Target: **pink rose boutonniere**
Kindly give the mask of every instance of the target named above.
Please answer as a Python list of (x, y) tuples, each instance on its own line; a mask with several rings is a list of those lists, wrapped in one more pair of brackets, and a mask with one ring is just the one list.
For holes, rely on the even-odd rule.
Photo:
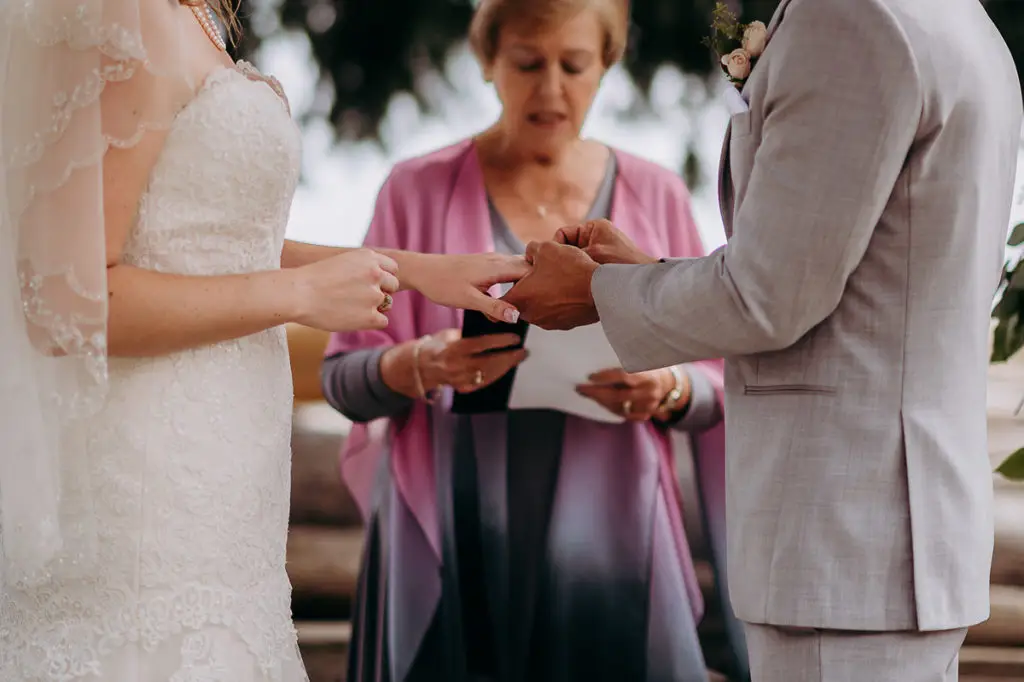
[(723, 3), (719, 2), (714, 10), (710, 36), (704, 40), (704, 44), (713, 50), (719, 57), (721, 66), (727, 77), (738, 89), (742, 88), (764, 50), (767, 42), (767, 28), (763, 22), (755, 21), (748, 24), (741, 24), (735, 14)]

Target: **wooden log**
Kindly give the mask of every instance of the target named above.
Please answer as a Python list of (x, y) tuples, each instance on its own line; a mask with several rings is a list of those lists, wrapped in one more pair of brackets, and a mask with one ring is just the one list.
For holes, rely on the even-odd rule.
[[(1024, 446), (1024, 410), (1017, 410), (1024, 399), (1024, 353), (1020, 353), (1009, 362), (996, 365), (990, 365), (988, 373), (987, 405), (989, 452), (994, 467), (1013, 451)], [(1010, 484), (1000, 478), (1000, 485)]]
[(1024, 648), (964, 646), (960, 653), (960, 665), (959, 669), (961, 676), (984, 676), (990, 679), (1009, 680), (1024, 680)]
[[(347, 621), (305, 622), (296, 622), (299, 645), (312, 682), (338, 681), (338, 675), (343, 675), (351, 637), (351, 625)], [(1024, 679), (1024, 649), (1016, 648), (965, 646), (960, 652), (960, 676), (966, 682), (999, 682)], [(728, 682), (727, 677), (713, 670), (709, 670), (711, 682)]]
[(290, 529), (287, 546), (287, 570), (293, 586), (293, 595), (296, 600), (318, 597), (350, 598), (355, 594), (363, 544), (363, 531), (359, 528), (344, 529), (313, 526), (297, 526)]
[(989, 620), (970, 629), (968, 633), (966, 643), (971, 646), (1024, 647), (1024, 587), (993, 585), (991, 589), (991, 615)]
[(351, 632), (350, 624), (346, 621), (329, 621), (323, 622), (297, 621), (295, 625), (298, 635), (300, 651), (310, 682), (343, 682), (345, 679)]
[(315, 329), (295, 324), (290, 324), (286, 327), (295, 398), (297, 402), (323, 399), (320, 383), (320, 369), (329, 334)]
[[(311, 682), (336, 682), (343, 678), (351, 637), (351, 624), (346, 621), (297, 621), (295, 625), (298, 635), (298, 640), (303, 659)], [(714, 670), (709, 670), (709, 682), (729, 682), (728, 678)]]
[(340, 645), (347, 646), (351, 638), (351, 624), (347, 621), (295, 621), (299, 646), (336, 646)]
[(995, 543), (991, 576), (991, 582), (995, 585), (1008, 585), (1024, 587), (1024, 487), (1018, 484), (1015, 488), (997, 489), (995, 497), (994, 511), (995, 521)]
[(292, 446), (292, 484), (291, 521), (292, 525), (323, 524), (345, 527), (362, 525), (362, 518), (353, 498), (342, 481), (339, 466), (339, 451), (350, 426), (349, 421), (321, 401), (297, 404), (293, 415)]
[(300, 647), (301, 655), (309, 682), (345, 682), (347, 673), (348, 648), (336, 647)]

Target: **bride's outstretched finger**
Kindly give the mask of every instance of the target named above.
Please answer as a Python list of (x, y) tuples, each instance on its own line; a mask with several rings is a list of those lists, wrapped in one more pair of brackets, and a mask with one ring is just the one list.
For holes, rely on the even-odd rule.
[(501, 299), (494, 298), (475, 290), (469, 294), (473, 303), (466, 309), (474, 309), (482, 313), (492, 321), (499, 321), (511, 324), (517, 323), (520, 317), (520, 312), (515, 306), (508, 302)]
[(446, 307), (480, 311), (491, 317), (511, 322), (518, 320), (518, 312), (510, 304), (491, 297), (486, 292), (496, 285), (516, 282), (529, 272), (530, 266), (523, 257), (487, 253), (479, 254), (440, 255), (436, 254), (407, 254), (407, 260), (403, 262), (402, 282), (405, 287), (417, 290), (432, 302)]
[(481, 292), (486, 291), (495, 285), (515, 283), (527, 274), (531, 268), (529, 264), (523, 256), (491, 253), (464, 256), (458, 266), (465, 275), (470, 285)]

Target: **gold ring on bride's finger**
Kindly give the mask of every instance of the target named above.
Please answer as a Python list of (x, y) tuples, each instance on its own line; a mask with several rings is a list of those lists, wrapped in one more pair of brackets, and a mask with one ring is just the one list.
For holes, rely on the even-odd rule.
[(622, 414), (627, 417), (632, 411), (632, 400), (625, 400), (622, 405)]
[(474, 376), (474, 385), (479, 386), (484, 383), (484, 375), (482, 370), (477, 370)]
[(382, 313), (386, 313), (392, 308), (393, 302), (393, 298), (389, 293), (384, 293), (384, 301), (378, 306), (377, 310)]

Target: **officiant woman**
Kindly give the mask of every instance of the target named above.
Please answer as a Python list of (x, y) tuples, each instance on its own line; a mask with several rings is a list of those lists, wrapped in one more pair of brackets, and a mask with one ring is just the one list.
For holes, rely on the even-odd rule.
[[(680, 514), (682, 503), (705, 516), (719, 568), (724, 567), (722, 379), (719, 361), (629, 375), (614, 367), (578, 391), (626, 419), (622, 424), (605, 424), (545, 409), (456, 416), (450, 409), (453, 392), (472, 393), (494, 382), (524, 359), (524, 351), (507, 349), (518, 337), (497, 335), (460, 340), (461, 315), (408, 292), (396, 295), (388, 330), (334, 335), (321, 374), (328, 402), (356, 423), (342, 454), (342, 473), (367, 518), (367, 538), (354, 614), (348, 681), (436, 681), (695, 682), (707, 678), (696, 629), (704, 608)], [(624, 0), (482, 0), (471, 25), (471, 44), (504, 107), (498, 122), (473, 138), (396, 166), (381, 189), (365, 245), (439, 253), (522, 252), (530, 240), (549, 240), (560, 226), (608, 216), (648, 253), (672, 258), (703, 255), (686, 188), (676, 174), (578, 135), (603, 76), (623, 55), (629, 14)], [(698, 464), (702, 500), (680, 500), (673, 461), (671, 429), (682, 432)], [(737, 666), (744, 667), (741, 641), (735, 640)]]

